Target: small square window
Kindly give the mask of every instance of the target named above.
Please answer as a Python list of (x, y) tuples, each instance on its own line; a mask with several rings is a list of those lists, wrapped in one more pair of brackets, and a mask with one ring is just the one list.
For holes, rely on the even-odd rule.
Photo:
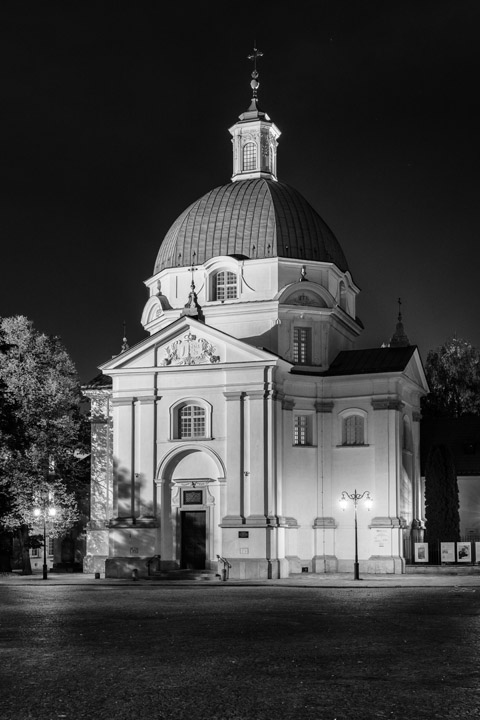
[(215, 299), (218, 301), (222, 301), (228, 299), (233, 299), (237, 298), (237, 279), (236, 274), (230, 271), (220, 271), (215, 276)]

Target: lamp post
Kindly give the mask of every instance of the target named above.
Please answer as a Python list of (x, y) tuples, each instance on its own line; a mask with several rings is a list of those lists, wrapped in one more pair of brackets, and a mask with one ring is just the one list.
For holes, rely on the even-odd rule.
[(46, 528), (47, 520), (55, 517), (57, 511), (53, 504), (53, 495), (49, 492), (48, 494), (43, 496), (33, 509), (33, 513), (35, 517), (43, 520), (43, 580), (47, 580), (48, 578), (47, 556), (46, 549)]
[(339, 502), (342, 510), (345, 510), (348, 504), (349, 499), (353, 501), (354, 505), (354, 522), (355, 544), (354, 573), (354, 580), (359, 580), (358, 544), (357, 515), (357, 506), (359, 501), (363, 498), (365, 498), (365, 505), (368, 511), (371, 509), (373, 502), (368, 490), (360, 494), (355, 490), (351, 494), (345, 491), (343, 491)]

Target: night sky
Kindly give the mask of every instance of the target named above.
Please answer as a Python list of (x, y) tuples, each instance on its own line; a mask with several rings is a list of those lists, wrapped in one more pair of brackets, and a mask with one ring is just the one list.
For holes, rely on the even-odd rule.
[(148, 294), (142, 282), (151, 275), (159, 245), (174, 219), (191, 203), (211, 189), (230, 181), (232, 166), (229, 128), (249, 105), (251, 63), (246, 59), (255, 42), (265, 56), (259, 61), (260, 105), (282, 131), (278, 152), (278, 178), (299, 190), (330, 226), (344, 250), (355, 282), (361, 289), (357, 310), (366, 328), (357, 347), (379, 346), (394, 333), (400, 295), (406, 333), (424, 356), (455, 333), (480, 347), (479, 297), (480, 161), (480, 3), (476, 0), (418, 0), (216, 3), (124, 2), (19, 2), (3, 3), (0, 15), (2, 162), (0, 316), (23, 314), (32, 319), (39, 330), (62, 336), (84, 382), (96, 375), (98, 365), (120, 351), (125, 320), (130, 346), (146, 337), (139, 320)]

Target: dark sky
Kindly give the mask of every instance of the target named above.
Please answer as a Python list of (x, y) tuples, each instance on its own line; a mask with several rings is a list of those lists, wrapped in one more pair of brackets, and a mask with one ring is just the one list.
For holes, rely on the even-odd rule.
[(84, 381), (96, 374), (98, 365), (120, 350), (124, 319), (130, 345), (145, 337), (139, 318), (148, 295), (142, 282), (152, 274), (157, 250), (168, 228), (187, 205), (218, 185), (229, 182), (232, 168), (229, 128), (249, 105), (251, 65), (246, 58), (255, 42), (265, 55), (260, 62), (260, 104), (282, 131), (278, 157), (278, 178), (299, 190), (334, 231), (347, 257), (354, 280), (362, 288), (357, 310), (366, 328), (358, 347), (377, 346), (389, 339), (396, 326), (397, 298), (401, 295), (406, 332), (424, 356), (455, 333), (480, 347), (479, 256), (480, 203), (479, 138), (480, 3), (476, 0), (264, 2), (250, 3), (206, 2), (195, 4), (158, 2), (18, 2), (3, 3), (0, 15), (2, 162), (0, 316), (27, 314), (41, 331), (61, 335)]

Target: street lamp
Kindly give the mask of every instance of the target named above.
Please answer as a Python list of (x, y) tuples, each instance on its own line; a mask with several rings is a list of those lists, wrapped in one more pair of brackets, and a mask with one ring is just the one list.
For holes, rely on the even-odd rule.
[(348, 504), (349, 499), (353, 501), (354, 505), (354, 520), (355, 542), (354, 576), (354, 580), (359, 580), (358, 544), (357, 517), (357, 506), (359, 501), (363, 498), (365, 498), (365, 505), (368, 511), (371, 509), (373, 502), (371, 497), (369, 491), (365, 491), (359, 495), (355, 488), (354, 493), (350, 494), (343, 490), (339, 503), (342, 509), (345, 510)]
[(48, 519), (53, 519), (55, 516), (57, 511), (53, 504), (53, 495), (49, 491), (48, 495), (43, 497), (39, 503), (34, 507), (33, 512), (34, 517), (43, 519), (43, 578), (44, 580), (48, 579), (47, 557), (46, 548), (46, 524)]

